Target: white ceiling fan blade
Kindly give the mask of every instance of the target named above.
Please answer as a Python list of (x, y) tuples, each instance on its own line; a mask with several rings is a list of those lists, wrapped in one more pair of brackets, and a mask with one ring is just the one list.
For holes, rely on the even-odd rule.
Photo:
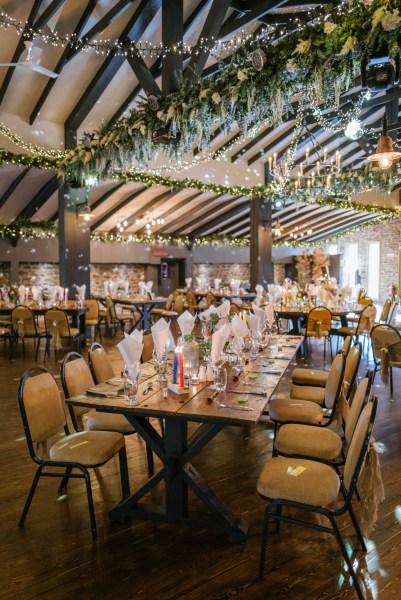
[(52, 71), (40, 66), (41, 65), (32, 64), (31, 68), (36, 71), (42, 74), (52, 78), (57, 78), (58, 76), (58, 74)]
[(19, 66), (20, 63), (0, 63), (0, 67), (14, 67)]

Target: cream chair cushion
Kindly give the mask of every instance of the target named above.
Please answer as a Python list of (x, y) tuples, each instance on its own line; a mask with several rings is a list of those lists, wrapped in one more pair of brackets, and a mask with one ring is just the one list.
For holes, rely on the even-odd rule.
[(340, 455), (342, 446), (342, 441), (338, 434), (327, 428), (313, 428), (313, 432), (309, 425), (287, 424), (281, 426), (276, 436), (274, 445), (277, 452), (289, 455), (300, 455), (323, 459), (324, 460), (334, 460)]
[(278, 397), (272, 400), (269, 404), (269, 416), (271, 420), (279, 422), (294, 421), (305, 423), (320, 423), (323, 418), (323, 410), (317, 403), (299, 400), (290, 400), (292, 399)]
[(123, 434), (129, 434), (135, 431), (134, 427), (129, 422), (124, 415), (105, 413), (96, 411), (95, 413), (91, 413), (85, 423), (87, 429), (91, 431), (111, 431), (115, 432), (117, 431)]
[(125, 446), (124, 436), (120, 433), (99, 431), (100, 432), (85, 432), (72, 434), (64, 438), (59, 440), (51, 447), (49, 452), (51, 460), (60, 461), (76, 462), (93, 467), (103, 464)]
[(325, 395), (325, 387), (305, 386), (292, 385), (290, 392), (290, 398), (295, 399), (306, 400), (311, 402), (315, 402), (320, 405), (324, 405)]
[[(340, 480), (333, 468), (319, 462), (293, 458), (276, 457), (269, 460), (264, 466), (257, 482), (257, 491), (264, 497), (271, 499), (284, 499), (321, 507), (326, 506), (334, 502), (337, 498), (340, 486)], [(298, 466), (304, 469), (298, 476), (290, 475)]]
[(297, 385), (304, 385), (309, 386), (324, 387), (326, 384), (328, 375), (328, 371), (317, 370), (313, 369), (299, 368), (295, 368), (292, 374), (292, 382)]

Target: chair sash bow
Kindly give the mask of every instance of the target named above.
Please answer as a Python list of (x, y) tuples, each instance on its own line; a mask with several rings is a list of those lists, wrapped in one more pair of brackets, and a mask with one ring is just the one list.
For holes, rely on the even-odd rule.
[(362, 533), (367, 536), (374, 528), (377, 520), (378, 504), (384, 500), (385, 496), (378, 453), (379, 454), (378, 448), (373, 436), (370, 441), (368, 450), (365, 457), (358, 481), (358, 490), (362, 501), (359, 503), (360, 509), (360, 522)]

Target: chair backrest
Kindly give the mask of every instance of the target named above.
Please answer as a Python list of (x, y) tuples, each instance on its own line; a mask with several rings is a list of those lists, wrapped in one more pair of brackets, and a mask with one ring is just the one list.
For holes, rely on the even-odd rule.
[(348, 388), (347, 397), (349, 397), (353, 388), (357, 375), (361, 359), (362, 347), (359, 341), (350, 349), (346, 359), (344, 374), (344, 379), (348, 384)]
[(330, 332), (332, 316), (330, 310), (325, 307), (316, 307), (311, 310), (308, 315), (307, 320), (307, 326), (306, 331), (307, 335), (312, 333), (315, 334), (320, 330), (321, 335), (326, 335)]
[(361, 381), (357, 388), (347, 416), (345, 419), (345, 438), (347, 443), (350, 444), (352, 439), (353, 434), (359, 417), (361, 413), (365, 401), (367, 397), (367, 393), (368, 389), (369, 379), (366, 377), (361, 380)]
[(117, 320), (117, 316), (113, 299), (108, 295), (105, 298), (105, 302), (107, 310), (112, 321), (113, 320)]
[(22, 305), (14, 308), (11, 315), (12, 319), (12, 326), (15, 333), (17, 333), (21, 338), (25, 335), (29, 335), (34, 336), (38, 335), (37, 330), (35, 318), (32, 310), (28, 307)]
[(376, 316), (376, 307), (372, 305), (367, 305), (363, 310), (360, 315), (356, 332), (357, 334), (362, 333), (370, 333), (374, 324)]
[(333, 409), (340, 393), (344, 377), (345, 363), (345, 358), (343, 354), (339, 352), (335, 357), (330, 368), (325, 388), (324, 401), (325, 408)]
[(153, 352), (154, 346), (153, 337), (150, 329), (143, 331), (143, 342), (144, 346), (141, 358), (141, 363), (147, 362), (152, 359)]
[(358, 420), (347, 455), (344, 470), (343, 479), (345, 487), (350, 497), (353, 493), (358, 479), (370, 439), (377, 410), (377, 396), (371, 401), (364, 408)]
[(361, 298), (360, 297), (359, 304), (365, 306), (369, 306), (373, 304), (373, 300), (370, 298), (366, 296), (365, 296)]
[(372, 329), (371, 336), (372, 348), (375, 359), (382, 359), (382, 349), (386, 348), (388, 350), (390, 362), (401, 362), (401, 335), (395, 328), (389, 325), (379, 324)]
[[(75, 352), (70, 352), (64, 357), (60, 371), (62, 385), (65, 397), (66, 398), (85, 393), (86, 390), (94, 386), (94, 381), (89, 368), (82, 356)], [(69, 406), (69, 411), (73, 422), (74, 428), (78, 430), (82, 428), (81, 424), (77, 421), (77, 417), (89, 412), (90, 408), (86, 407)]]
[(97, 321), (99, 317), (99, 308), (97, 300), (89, 299), (83, 301), (83, 306), (85, 307), (89, 307), (89, 311), (86, 314), (86, 319), (89, 320), (95, 320)]
[(361, 299), (365, 297), (366, 297), (366, 291), (362, 286), (359, 290), (357, 298), (357, 300), (359, 303)]
[(108, 357), (103, 347), (99, 342), (93, 342), (90, 348), (88, 358), (90, 370), (93, 378), (96, 384), (102, 383), (109, 379), (114, 378), (114, 371), (112, 367)]
[(241, 313), (242, 309), (238, 304), (231, 302), (230, 307), (229, 315), (232, 316)]
[(189, 308), (194, 307), (197, 305), (196, 297), (193, 291), (190, 290), (186, 292), (186, 298), (188, 305)]
[(208, 291), (206, 294), (206, 300), (208, 308), (211, 305), (216, 305), (216, 298), (212, 292)]
[(342, 349), (343, 354), (347, 357), (348, 354), (350, 350), (352, 343), (352, 336), (350, 335), (345, 338), (343, 345), (341, 351)]
[(388, 318), (386, 323), (389, 325), (393, 325), (395, 323), (399, 302), (397, 301), (393, 303), (389, 312)]
[(20, 410), (28, 446), (32, 459), (37, 463), (41, 462), (43, 457), (38, 456), (37, 448), (47, 440), (63, 431), (68, 433), (65, 415), (58, 387), (52, 375), (46, 368), (38, 366), (32, 368), (25, 372), (20, 381), (18, 393), (18, 405)]
[(177, 313), (182, 313), (184, 309), (184, 298), (183, 294), (178, 294), (174, 299), (174, 311), (179, 312)]
[(58, 329), (60, 336), (65, 337), (70, 337), (70, 329), (67, 314), (62, 310), (58, 308), (52, 308), (47, 310), (44, 316), (45, 326), (47, 333), (51, 333), (55, 322)]
[(173, 293), (170, 293), (168, 297), (165, 305), (165, 309), (170, 311), (171, 310), (172, 310), (174, 300), (174, 296)]
[(379, 321), (383, 323), (386, 323), (389, 316), (390, 311), (392, 304), (391, 300), (389, 299), (384, 302), (382, 310), (380, 316)]

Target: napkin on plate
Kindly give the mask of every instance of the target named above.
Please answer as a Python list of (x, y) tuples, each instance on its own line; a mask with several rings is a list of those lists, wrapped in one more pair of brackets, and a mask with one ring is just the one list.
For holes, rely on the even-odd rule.
[(256, 334), (260, 329), (260, 320), (259, 316), (257, 316), (251, 313), (250, 313), (246, 315), (246, 317), (249, 328), (253, 334)]
[(266, 313), (265, 310), (261, 309), (254, 303), (252, 303), (252, 308), (255, 315), (259, 317), (261, 326), (263, 326), (266, 317)]
[(23, 304), (25, 303), (25, 298), (26, 290), (25, 286), (21, 285), (20, 285), (18, 289), (19, 299), (20, 299), (20, 303)]
[(200, 320), (205, 321), (209, 320), (211, 314), (217, 314), (217, 308), (213, 305), (211, 305), (208, 309), (200, 313), (199, 313), (198, 317), (199, 315)]
[(153, 281), (148, 281), (145, 288), (147, 293), (151, 293), (153, 285)]
[(212, 364), (214, 365), (219, 358), (228, 339), (230, 335), (231, 331), (231, 325), (227, 323), (214, 332), (212, 336), (211, 354)]
[(190, 276), (189, 278), (185, 278), (186, 286), (189, 290), (190, 288), (192, 283), (192, 279)]
[(255, 287), (255, 289), (257, 296), (261, 296), (263, 291), (263, 286), (259, 284), (258, 283)]
[(64, 288), (61, 286), (56, 286), (56, 296), (54, 299), (55, 301), (58, 294), (58, 299), (60, 302), (64, 302), (64, 298), (65, 292)]
[(37, 286), (32, 286), (32, 295), (34, 300), (38, 302), (39, 296), (41, 293), (41, 287)]
[(230, 304), (231, 304), (229, 300), (225, 300), (216, 310), (216, 312), (220, 318), (224, 318), (229, 314), (230, 310)]
[(86, 284), (80, 285), (82, 286), (75, 285), (75, 287), (79, 296), (81, 300), (85, 299), (86, 289)]
[(129, 336), (123, 339), (117, 346), (122, 356), (127, 367), (128, 373), (132, 378), (136, 378), (138, 374), (139, 364), (143, 349), (144, 345)]
[(129, 334), (128, 335), (125, 331), (124, 334), (124, 338), (130, 338), (134, 340), (139, 343), (142, 343), (143, 341), (143, 332), (140, 330), (135, 329)]
[(269, 324), (271, 324), (273, 323), (275, 318), (274, 313), (274, 309), (273, 305), (269, 304), (265, 306), (266, 319)]
[(178, 324), (182, 335), (190, 335), (192, 332), (195, 323), (196, 315), (192, 315), (187, 309), (185, 312), (180, 315), (177, 319)]
[(249, 330), (247, 324), (243, 321), (239, 315), (234, 315), (231, 321), (231, 330), (234, 337), (242, 338), (246, 337), (249, 333)]
[(221, 278), (215, 278), (214, 281), (214, 289), (216, 290), (220, 288)]
[(170, 325), (162, 316), (151, 328), (151, 330), (155, 348), (157, 359), (161, 360), (162, 357), (166, 350), (166, 346), (168, 339), (169, 329)]
[(140, 281), (138, 284), (139, 289), (139, 293), (142, 297), (145, 294), (146, 284), (145, 282)]

